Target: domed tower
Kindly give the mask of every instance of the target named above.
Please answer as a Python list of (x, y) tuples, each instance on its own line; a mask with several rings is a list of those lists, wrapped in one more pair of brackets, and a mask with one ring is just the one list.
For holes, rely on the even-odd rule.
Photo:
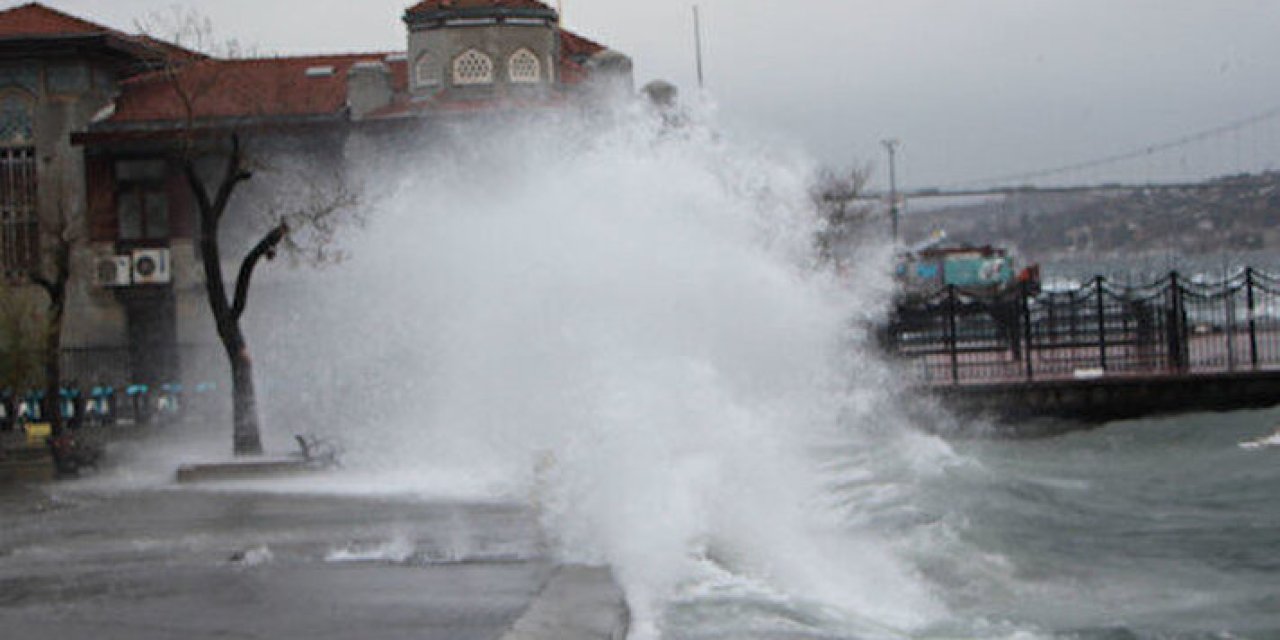
[(535, 0), (425, 0), (409, 8), (403, 17), (408, 29), (409, 91), (414, 99), (428, 99), (442, 95), (463, 99), (540, 93), (555, 82), (558, 59), (558, 15), (552, 8)]

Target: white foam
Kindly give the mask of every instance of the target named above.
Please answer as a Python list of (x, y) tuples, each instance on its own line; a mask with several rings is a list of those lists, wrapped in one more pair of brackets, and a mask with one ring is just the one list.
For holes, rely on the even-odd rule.
[(371, 545), (352, 544), (341, 548), (331, 550), (325, 557), (325, 561), (330, 563), (371, 562), (380, 562), (403, 563), (413, 557), (415, 550), (414, 543), (405, 536), (398, 536), (390, 540), (380, 543)]
[[(628, 595), (639, 639), (659, 635), (664, 604), (684, 585), (707, 577), (700, 564), (711, 556), (732, 575), (893, 628), (927, 625), (941, 608), (904, 557), (903, 542), (852, 515), (850, 504), (874, 513), (910, 502), (913, 483), (951, 455), (937, 440), (905, 431), (891, 393), (904, 382), (871, 354), (865, 329), (886, 307), (890, 254), (887, 247), (866, 247), (865, 264), (846, 282), (815, 266), (812, 235), (820, 228), (807, 191), (812, 168), (800, 153), (732, 144), (695, 117), (685, 130), (664, 130), (660, 119), (633, 108), (609, 117), (476, 124), (434, 131), (421, 149), (370, 175), (369, 188), (387, 194), (350, 248), (352, 261), (257, 297), (250, 308), (250, 337), (269, 429), (320, 432), (346, 442), (344, 472), (292, 482), (291, 489), (534, 500), (556, 553), (567, 560), (611, 564)], [(338, 549), (331, 561), (389, 557), (390, 549)]]

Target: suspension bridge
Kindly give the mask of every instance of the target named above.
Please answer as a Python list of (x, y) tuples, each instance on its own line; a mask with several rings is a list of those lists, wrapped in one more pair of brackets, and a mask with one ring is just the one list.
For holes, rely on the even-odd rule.
[[(939, 185), (907, 187), (895, 190), (902, 200), (1026, 194), (1208, 188), (1207, 180), (1232, 175), (1266, 173), (1280, 170), (1280, 105), (1244, 117), (1167, 139), (1098, 156), (1035, 169), (988, 176)], [(867, 191), (861, 199), (886, 201), (890, 194), (883, 190)]]

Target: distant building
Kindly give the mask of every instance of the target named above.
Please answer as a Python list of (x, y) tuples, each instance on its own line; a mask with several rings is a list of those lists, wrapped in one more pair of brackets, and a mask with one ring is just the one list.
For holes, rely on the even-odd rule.
[(630, 59), (560, 27), (556, 11), (536, 0), (425, 0), (405, 10), (406, 49), (397, 52), (227, 59), (212, 57), (143, 35), (129, 35), (32, 2), (0, 12), (0, 261), (5, 279), (18, 284), (48, 250), (47, 230), (62, 216), (71, 219), (78, 236), (64, 335), (64, 378), (85, 384), (180, 381), (197, 361), (219, 356), (197, 259), (198, 222), (189, 188), (175, 158), (193, 132), (262, 131), (282, 145), (300, 145), (329, 154), (342, 154), (354, 136), (376, 139), (422, 121), (497, 111), (560, 108), (590, 99), (596, 91), (632, 90)]

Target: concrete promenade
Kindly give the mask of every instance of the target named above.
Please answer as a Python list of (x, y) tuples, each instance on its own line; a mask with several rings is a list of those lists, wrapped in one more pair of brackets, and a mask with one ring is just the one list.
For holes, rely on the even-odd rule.
[(234, 638), (521, 640), (624, 639), (629, 619), (623, 598), (607, 569), (557, 565), (545, 554), (535, 521), (525, 509), (513, 505), (432, 503), (387, 498), (280, 495), (199, 489), (104, 492), (77, 485), (0, 485), (0, 628), (5, 638), (183, 639)]

